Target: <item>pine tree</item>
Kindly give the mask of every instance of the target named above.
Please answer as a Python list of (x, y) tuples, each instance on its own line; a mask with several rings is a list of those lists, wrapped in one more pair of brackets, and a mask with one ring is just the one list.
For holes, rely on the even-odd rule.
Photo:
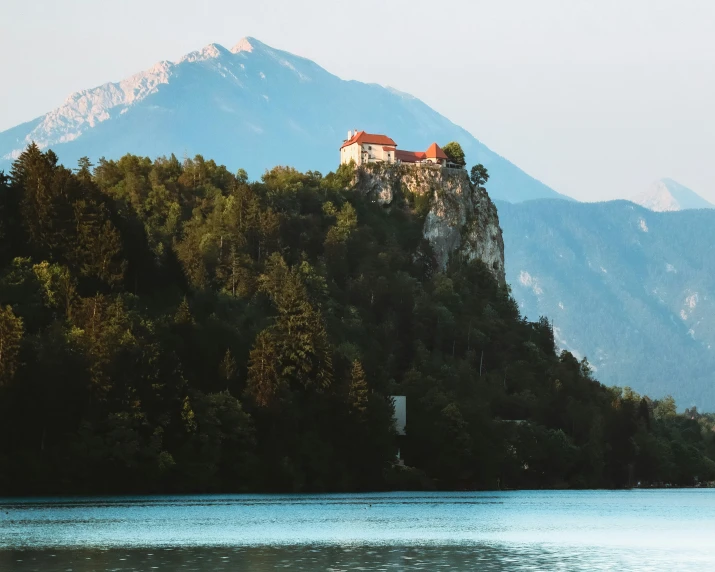
[(271, 328), (280, 360), (280, 375), (289, 380), (294, 381), (306, 388), (311, 388), (321, 391), (328, 388), (332, 381), (332, 358), (327, 334), (321, 315), (311, 304), (298, 268), (289, 269), (280, 255), (274, 254), (268, 262), (266, 274), (261, 278), (261, 287), (271, 298), (278, 311), (277, 319)]
[(351, 412), (361, 416), (366, 412), (368, 400), (368, 385), (365, 376), (364, 370), (360, 361), (356, 359), (353, 362), (351, 372), (349, 395), (349, 404), (351, 408)]
[(21, 343), (24, 331), (22, 319), (14, 314), (12, 309), (9, 305), (4, 308), (0, 307), (0, 386), (5, 385), (11, 381), (20, 365), (18, 361)]
[(68, 246), (68, 258), (79, 268), (82, 275), (98, 279), (110, 286), (116, 286), (123, 280), (126, 264), (122, 256), (122, 246), (120, 234), (109, 219), (109, 214), (104, 204), (98, 204), (93, 201), (79, 200), (73, 203), (75, 235)]
[(188, 300), (185, 295), (184, 296), (174, 316), (173, 320), (175, 324), (187, 325), (191, 325), (195, 323)]
[(84, 156), (78, 160), (78, 167), (76, 170), (78, 176), (82, 181), (91, 182), (92, 178), (92, 168), (94, 165), (88, 157)]
[(489, 179), (489, 175), (487, 169), (481, 164), (477, 164), (472, 167), (470, 173), (470, 179), (472, 183), (477, 190), (484, 190), (484, 186)]
[(260, 406), (267, 406), (272, 403), (281, 388), (277, 369), (278, 359), (276, 346), (269, 330), (263, 330), (257, 337), (249, 356), (248, 373), (248, 391)]
[(11, 184), (16, 194), (21, 196), (20, 211), (32, 245), (42, 253), (43, 257), (52, 253), (58, 240), (57, 232), (58, 222), (57, 218), (58, 214), (53, 195), (53, 188), (55, 184), (55, 166), (50, 156), (42, 153), (37, 145), (33, 142), (20, 156), (13, 164), (11, 171)]
[(230, 349), (227, 349), (222, 360), (219, 365), (219, 372), (222, 382), (225, 382), (226, 388), (228, 390), (231, 380), (233, 380), (237, 370), (237, 364), (231, 353)]

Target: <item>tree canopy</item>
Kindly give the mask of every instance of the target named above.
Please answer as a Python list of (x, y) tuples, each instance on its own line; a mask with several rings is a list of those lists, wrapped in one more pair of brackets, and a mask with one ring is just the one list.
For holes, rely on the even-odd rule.
[[(123, 492), (278, 491), (376, 490), (389, 488), (612, 487), (665, 483), (688, 485), (715, 477), (714, 418), (692, 411), (680, 416), (672, 399), (652, 400), (625, 389), (603, 387), (594, 378), (587, 361), (557, 350), (550, 321), (529, 322), (520, 316), (515, 301), (480, 262), (455, 259), (441, 272), (423, 235), (424, 213), (398, 192), (394, 208), (384, 209), (348, 187), (352, 166), (327, 175), (277, 166), (255, 182), (200, 156), (182, 161), (173, 156), (153, 160), (128, 154), (117, 161), (81, 162), (76, 172), (62, 167), (53, 153), (31, 146), (15, 161), (10, 177), (0, 179), (0, 494)], [(392, 397), (407, 396), (407, 436), (394, 433)], [(394, 464), (398, 447), (405, 465)]]
[(442, 149), (447, 156), (450, 162), (455, 164), (459, 167), (462, 168), (466, 166), (465, 154), (460, 144), (455, 141), (451, 141), (442, 147)]
[(472, 167), (470, 173), (470, 180), (474, 187), (480, 189), (484, 189), (485, 185), (489, 179), (489, 175), (487, 169), (481, 164), (477, 164)]

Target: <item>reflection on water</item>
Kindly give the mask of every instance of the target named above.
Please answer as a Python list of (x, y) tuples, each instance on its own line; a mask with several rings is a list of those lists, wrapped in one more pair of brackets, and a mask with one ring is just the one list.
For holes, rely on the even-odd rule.
[(711, 570), (712, 559), (708, 560), (703, 555), (683, 561), (663, 560), (662, 552), (638, 551), (604, 551), (577, 549), (546, 550), (538, 547), (500, 547), (473, 545), (474, 546), (416, 547), (392, 546), (362, 547), (309, 546), (276, 548), (262, 547), (232, 548), (198, 548), (126, 550), (115, 549), (101, 550), (10, 552), (0, 553), (0, 569), (27, 572), (33, 571), (52, 572), (59, 571), (87, 572), (101, 570), (121, 572), (158, 570), (231, 571), (239, 570), (254, 571), (292, 570), (297, 571), (408, 570), (477, 570), (486, 572), (507, 571), (572, 571), (579, 570), (636, 572), (641, 571), (672, 571)]
[(715, 570), (715, 490), (690, 490), (682, 491), (464, 493), (270, 496), (266, 495), (79, 499), (0, 499), (0, 571), (193, 570), (204, 572), (215, 570), (482, 570), (486, 571), (583, 570), (662, 571)]

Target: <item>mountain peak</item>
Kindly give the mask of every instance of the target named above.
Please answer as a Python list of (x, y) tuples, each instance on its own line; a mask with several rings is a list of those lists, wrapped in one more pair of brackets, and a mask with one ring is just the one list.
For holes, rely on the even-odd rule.
[(258, 43), (254, 38), (248, 37), (244, 37), (236, 44), (230, 49), (231, 53), (236, 54), (242, 52), (253, 52), (254, 48), (254, 44)]
[(217, 58), (223, 55), (230, 55), (230, 52), (222, 45), (215, 43), (211, 43), (200, 50), (194, 51), (182, 57), (178, 63), (202, 61)]
[(652, 183), (647, 190), (633, 197), (632, 201), (644, 207), (657, 212), (666, 212), (692, 209), (715, 208), (715, 206), (690, 189), (670, 178), (663, 178)]

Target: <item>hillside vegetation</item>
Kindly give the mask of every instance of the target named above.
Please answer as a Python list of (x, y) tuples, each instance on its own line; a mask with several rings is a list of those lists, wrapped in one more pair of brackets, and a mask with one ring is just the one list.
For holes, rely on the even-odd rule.
[[(278, 166), (253, 183), (201, 157), (181, 162), (174, 157), (152, 160), (130, 155), (93, 166), (83, 160), (74, 173), (57, 164), (56, 156), (30, 145), (0, 182), (0, 494), (41, 493), (236, 491), (316, 491), (397, 488), (614, 487), (663, 482), (685, 485), (715, 477), (712, 419), (677, 415), (672, 400), (652, 401), (628, 389), (609, 389), (594, 380), (588, 364), (567, 352), (557, 354), (550, 322), (522, 320), (512, 297), (480, 263), (453, 258), (441, 273), (422, 231), (423, 221), (405, 194), (385, 209), (349, 188), (354, 175), (348, 166), (326, 176)], [(393, 431), (391, 395), (408, 396), (408, 436), (398, 437)], [(393, 464), (398, 447), (406, 467)]]

